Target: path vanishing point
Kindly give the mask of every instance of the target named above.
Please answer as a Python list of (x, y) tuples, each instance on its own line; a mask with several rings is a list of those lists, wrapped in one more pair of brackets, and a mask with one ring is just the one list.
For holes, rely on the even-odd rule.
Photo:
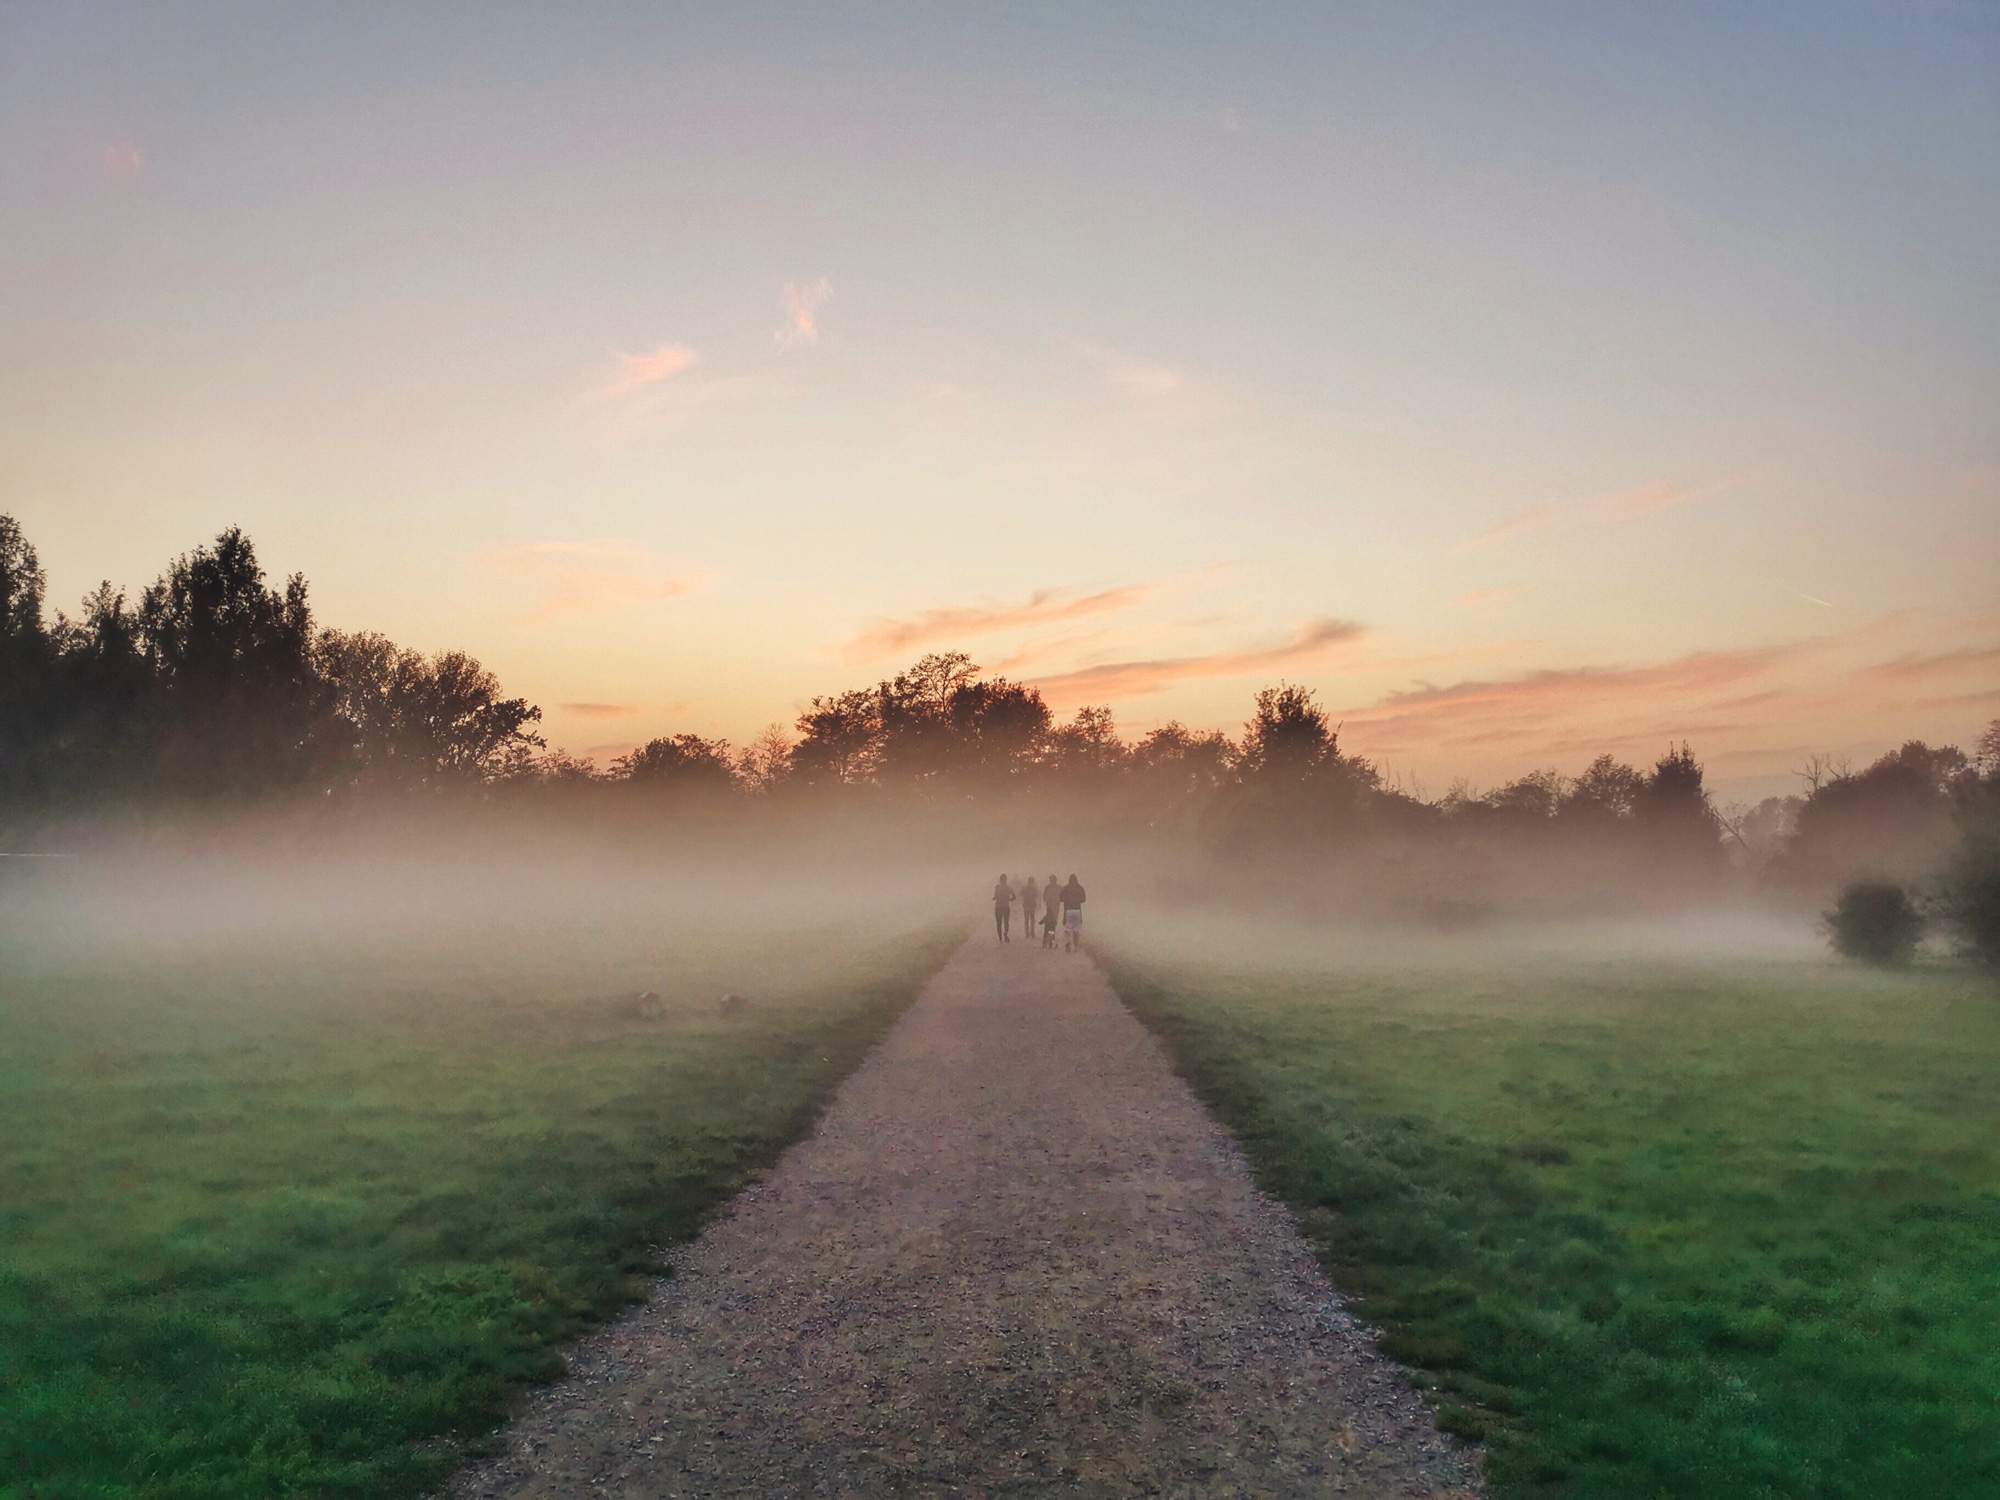
[(1483, 1493), (1474, 1462), (1437, 1433), (1429, 1409), (1348, 1315), (1282, 1208), (1255, 1189), (1239, 1154), (1087, 957), (974, 939), (957, 952), (838, 1094), (818, 1127), (677, 1259), (678, 1272), (648, 1304), (586, 1341), (572, 1358), (572, 1379), (536, 1394), (493, 1455), (460, 1475), (459, 1500), (694, 1497), (1249, 1496), (1471, 1497)]

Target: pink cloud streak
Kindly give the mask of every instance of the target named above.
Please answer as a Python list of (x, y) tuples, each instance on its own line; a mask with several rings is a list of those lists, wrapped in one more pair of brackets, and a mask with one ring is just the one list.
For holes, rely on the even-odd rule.
[(1334, 650), (1361, 639), (1366, 628), (1350, 621), (1325, 618), (1308, 622), (1291, 641), (1275, 647), (1174, 658), (1108, 663), (1036, 679), (1033, 684), (1055, 703), (1111, 701), (1158, 692), (1188, 680), (1243, 676), (1319, 660)]
[(968, 639), (1020, 627), (1058, 623), (1131, 607), (1153, 592), (1157, 585), (1134, 585), (1067, 599), (1061, 589), (1038, 589), (1022, 604), (933, 608), (902, 619), (883, 620), (853, 639), (841, 650), (845, 660), (856, 663), (875, 660), (925, 644), (954, 639)]

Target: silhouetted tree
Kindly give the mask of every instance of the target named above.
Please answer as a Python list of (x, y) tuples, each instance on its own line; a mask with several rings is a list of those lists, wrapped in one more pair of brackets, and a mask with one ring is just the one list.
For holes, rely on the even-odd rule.
[(1722, 864), (1721, 827), (1706, 795), (1703, 770), (1687, 743), (1661, 757), (1634, 799), (1633, 820), (1660, 872), (1683, 877), (1711, 872)]
[(1044, 742), (1043, 759), (1047, 769), (1058, 781), (1072, 787), (1100, 783), (1122, 765), (1127, 751), (1117, 733), (1112, 710), (1107, 706), (1081, 706), (1069, 723), (1051, 729)]
[(1318, 773), (1338, 754), (1337, 739), (1310, 690), (1287, 684), (1258, 691), (1253, 717), (1246, 725), (1239, 758), (1239, 769), (1247, 782), (1304, 783)]
[(304, 578), (294, 573), (281, 592), (267, 588), (253, 546), (239, 528), (230, 528), (210, 546), (183, 556), (142, 596), (137, 614), (139, 640), (155, 675), (163, 716), (161, 755), (171, 785), (200, 794), (249, 793), (304, 784), (343, 750), (328, 688), (314, 668), (312, 622)]
[(737, 753), (735, 768), (737, 780), (744, 791), (759, 795), (774, 794), (787, 783), (792, 773), (793, 745), (780, 725), (772, 724), (747, 746)]
[(1380, 798), (1380, 776), (1368, 762), (1340, 754), (1337, 736), (1310, 690), (1286, 683), (1257, 693), (1253, 715), (1246, 725), (1237, 759), (1238, 785), (1218, 809), (1225, 843), (1246, 847), (1260, 842), (1295, 843), (1356, 829)]
[(34, 799), (40, 793), (46, 737), (49, 731), (51, 645), (42, 615), (45, 577), (36, 552), (11, 516), (0, 514), (0, 810)]
[(54, 732), (55, 776), (62, 800), (147, 797), (163, 790), (155, 755), (158, 732), (157, 682), (140, 640), (140, 627), (136, 612), (127, 605), (125, 592), (106, 581), (82, 599), (82, 615), (76, 621), (58, 613)]
[(1970, 772), (1970, 762), (1956, 747), (1932, 748), (1920, 741), (1910, 741), (1859, 772), (1825, 775), (1813, 786), (1798, 811), (1795, 831), (1778, 869), (1789, 884), (1818, 889), (1859, 874), (1910, 878), (1933, 866), (1952, 839), (1954, 789)]
[(1749, 807), (1733, 806), (1719, 813), (1720, 824), (1734, 843), (1743, 862), (1754, 871), (1763, 872), (1782, 856), (1795, 831), (1799, 811), (1804, 800), (1796, 796), (1769, 796)]
[(999, 679), (990, 682), (964, 681), (952, 689), (946, 709), (951, 735), (950, 765), (982, 782), (997, 785), (1018, 769), (1029, 766), (1033, 756), (1050, 731), (1051, 715), (1038, 690)]
[(1142, 738), (1131, 750), (1126, 762), (1133, 790), (1126, 801), (1139, 818), (1145, 822), (1197, 823), (1235, 776), (1236, 746), (1220, 731), (1193, 733), (1178, 721), (1171, 721)]
[(1975, 758), (1969, 771), (1956, 779), (1954, 787), (1955, 843), (1945, 863), (1940, 882), (1940, 912), (1966, 951), (1991, 968), (2000, 969), (2000, 719), (1986, 727), (1975, 745)]
[(791, 769), (803, 784), (814, 786), (853, 786), (873, 778), (879, 765), (881, 730), (878, 693), (868, 690), (850, 690), (834, 696), (815, 697), (795, 722), (802, 739), (791, 751)]
[(1633, 816), (1646, 784), (1645, 775), (1607, 753), (1600, 755), (1566, 787), (1561, 799), (1557, 815), (1567, 821), (1601, 827)]
[(1553, 768), (1528, 773), (1491, 794), (1489, 800), (1496, 813), (1512, 825), (1546, 826), (1555, 819), (1569, 790), (1569, 781)]
[(953, 726), (951, 708), (955, 694), (976, 680), (978, 669), (965, 653), (928, 654), (907, 670), (877, 688), (877, 717), (879, 740), (877, 775), (887, 783), (908, 785), (928, 782), (955, 768), (963, 742)]
[(1049, 713), (1037, 690), (999, 679), (981, 681), (978, 667), (962, 652), (927, 655), (907, 670), (869, 690), (853, 690), (829, 697), (816, 697), (796, 722), (802, 738), (790, 751), (790, 772), (804, 785), (852, 785), (867, 782), (909, 789), (969, 792), (982, 785), (996, 786), (1032, 755), (1049, 734)]
[(540, 710), (520, 698), (504, 698), (497, 678), (468, 654), (451, 650), (427, 657), (373, 632), (349, 633), (322, 630), (316, 645), (316, 663), (331, 692), (334, 709), (347, 734), (350, 775), (357, 781), (408, 788), (470, 785), (520, 773), (544, 741), (527, 727), (541, 719)]
[(709, 740), (695, 734), (685, 733), (653, 740), (614, 762), (614, 771), (633, 787), (661, 793), (719, 795), (735, 790), (737, 784), (733, 758), (727, 740)]

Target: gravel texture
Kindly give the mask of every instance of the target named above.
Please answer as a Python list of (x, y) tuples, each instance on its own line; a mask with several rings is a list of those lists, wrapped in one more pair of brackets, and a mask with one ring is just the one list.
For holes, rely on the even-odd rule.
[(1436, 1431), (1429, 1408), (1345, 1311), (1282, 1207), (1256, 1190), (1239, 1155), (1087, 957), (976, 938), (958, 952), (838, 1095), (820, 1125), (691, 1247), (650, 1302), (575, 1351), (571, 1379), (536, 1395), (493, 1455), (460, 1475), (457, 1497), (488, 1497), (1267, 1496), (1470, 1497), (1484, 1493), (1475, 1459)]

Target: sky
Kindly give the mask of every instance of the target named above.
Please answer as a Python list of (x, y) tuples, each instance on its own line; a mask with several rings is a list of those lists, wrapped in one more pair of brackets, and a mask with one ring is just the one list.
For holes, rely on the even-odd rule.
[(301, 5), (0, 3), (0, 508), (21, 521), (64, 608), (103, 578), (139, 590), (174, 556), (240, 524), (274, 575), (304, 572), (323, 623), (471, 653), (544, 709), (550, 743), (604, 759), (662, 732), (750, 738), (819, 694), (869, 683), (936, 649), (1040, 687), (1058, 713), (1104, 702), (1131, 735), (1168, 721), (1236, 730), (1262, 685), (1310, 685), (1353, 750), (1425, 796), (1612, 754), (1643, 764), (1686, 739), (1727, 796), (1781, 792), (1812, 753), (1864, 761), (1910, 737), (1967, 744), (2000, 710), (2000, 5), (1985, 3), (1326, 5)]

